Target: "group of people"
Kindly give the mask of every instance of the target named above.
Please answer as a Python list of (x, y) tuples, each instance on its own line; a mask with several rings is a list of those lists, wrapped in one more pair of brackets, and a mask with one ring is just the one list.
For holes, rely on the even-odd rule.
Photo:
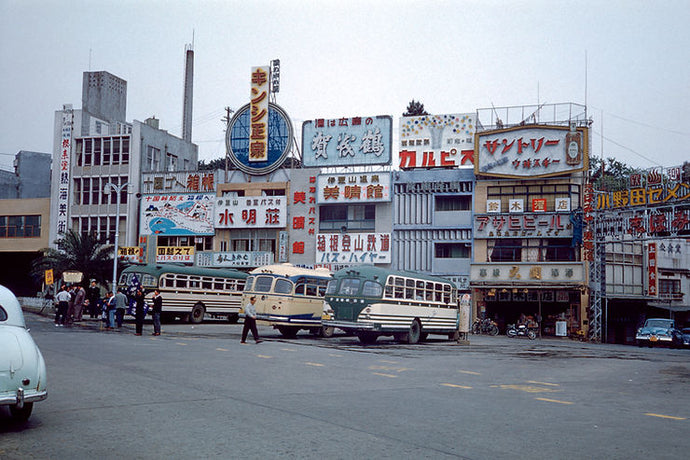
[[(56, 305), (55, 327), (60, 327), (82, 321), (82, 315), (86, 307), (92, 319), (102, 316), (105, 326), (105, 330), (112, 330), (122, 328), (125, 312), (128, 306), (129, 300), (124, 291), (120, 290), (116, 293), (109, 291), (104, 299), (100, 299), (100, 289), (93, 279), (87, 291), (82, 285), (67, 286), (65, 284), (54, 298)], [(146, 313), (145, 292), (139, 286), (133, 296), (135, 307), (135, 335), (141, 336), (143, 332), (143, 325)], [(162, 297), (156, 288), (152, 301), (152, 314), (154, 331), (152, 335), (157, 336), (161, 333), (160, 319), (162, 311)]]

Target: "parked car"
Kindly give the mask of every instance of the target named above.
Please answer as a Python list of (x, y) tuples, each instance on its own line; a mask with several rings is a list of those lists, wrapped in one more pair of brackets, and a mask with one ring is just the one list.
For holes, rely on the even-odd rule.
[(41, 353), (26, 327), (24, 316), (17, 298), (9, 289), (0, 285), (0, 405), (8, 405), (13, 418), (22, 422), (27, 420), (31, 414), (34, 402), (46, 399), (47, 395), (46, 366)]
[(682, 345), (682, 339), (680, 331), (676, 328), (674, 320), (670, 319), (654, 318), (646, 319), (644, 326), (638, 329), (636, 335), (636, 340), (639, 346), (647, 345), (651, 347), (654, 345), (668, 345), (674, 347)]
[(690, 347), (690, 327), (686, 327), (686, 328), (681, 329), (681, 334), (684, 348), (685, 347)]

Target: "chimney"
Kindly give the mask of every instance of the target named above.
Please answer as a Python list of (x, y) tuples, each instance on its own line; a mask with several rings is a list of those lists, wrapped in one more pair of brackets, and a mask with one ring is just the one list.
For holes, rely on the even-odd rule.
[(194, 53), (192, 43), (185, 46), (185, 69), (184, 84), (183, 107), (182, 136), (183, 140), (192, 143), (192, 122), (193, 100), (193, 79)]

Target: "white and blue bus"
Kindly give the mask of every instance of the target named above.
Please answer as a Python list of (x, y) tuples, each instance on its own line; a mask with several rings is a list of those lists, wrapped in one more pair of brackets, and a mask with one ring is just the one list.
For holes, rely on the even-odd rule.
[(305, 329), (315, 335), (329, 337), (334, 333), (332, 328), (322, 328), (322, 322), (323, 300), (328, 282), (332, 279), (331, 272), (326, 269), (309, 269), (299, 267), (287, 263), (264, 266), (250, 271), (242, 297), (242, 306), (246, 305), (252, 296), (257, 296), (255, 305), (258, 323), (272, 326), (280, 332), (283, 337), (294, 338), (300, 330)]

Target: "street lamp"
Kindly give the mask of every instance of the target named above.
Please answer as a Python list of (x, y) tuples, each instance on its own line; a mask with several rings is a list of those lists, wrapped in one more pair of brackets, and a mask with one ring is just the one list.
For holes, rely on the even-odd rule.
[(129, 182), (119, 185), (110, 182), (105, 185), (103, 190), (105, 194), (111, 193), (111, 191), (116, 193), (117, 200), (115, 228), (114, 249), (113, 271), (112, 286), (112, 290), (114, 293), (117, 289), (117, 266), (118, 250), (119, 228), (120, 207), (121, 201), (121, 193), (129, 184)]

